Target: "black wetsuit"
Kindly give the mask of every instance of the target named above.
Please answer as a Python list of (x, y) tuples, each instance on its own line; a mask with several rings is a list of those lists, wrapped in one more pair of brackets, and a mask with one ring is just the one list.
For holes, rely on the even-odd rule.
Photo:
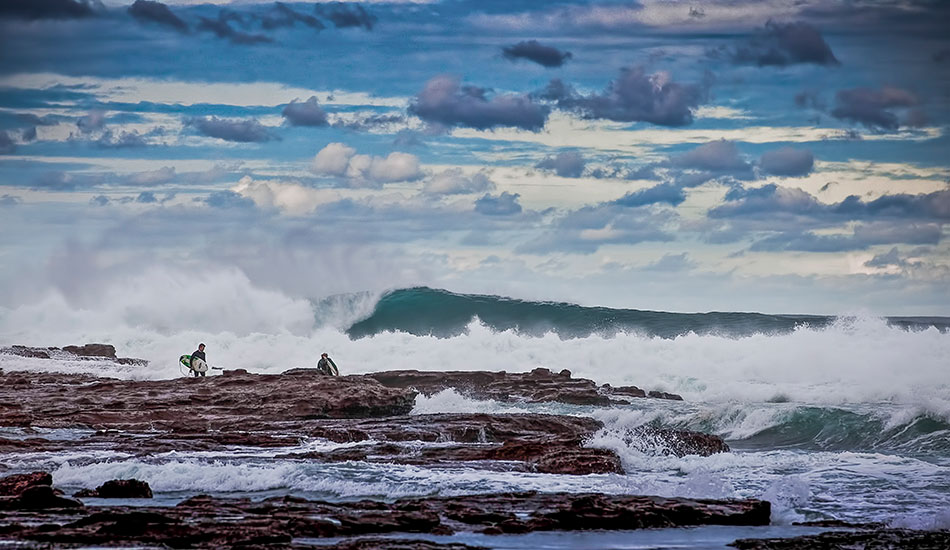
[(331, 359), (327, 358), (321, 358), (317, 364), (317, 369), (323, 374), (333, 376), (338, 374), (337, 370)]
[[(195, 350), (191, 355), (192, 362), (197, 358), (207, 362), (205, 352), (199, 350)], [(207, 374), (204, 372), (193, 371), (195, 377), (204, 376)]]

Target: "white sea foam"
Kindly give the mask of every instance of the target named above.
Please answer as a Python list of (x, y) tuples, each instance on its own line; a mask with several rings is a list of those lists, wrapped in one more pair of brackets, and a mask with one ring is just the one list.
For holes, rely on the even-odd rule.
[[(801, 327), (785, 334), (759, 334), (739, 338), (710, 334), (686, 334), (670, 339), (630, 334), (563, 339), (552, 333), (533, 338), (510, 331), (495, 331), (473, 320), (464, 334), (446, 339), (391, 331), (352, 341), (340, 328), (366, 315), (376, 297), (370, 294), (317, 301), (317, 320), (312, 303), (254, 286), (243, 273), (232, 270), (191, 274), (153, 269), (96, 293), (69, 300), (53, 293), (40, 302), (0, 310), (0, 344), (62, 345), (102, 342), (114, 343), (120, 356), (140, 357), (151, 361), (147, 368), (116, 366), (94, 361), (46, 361), (0, 355), (0, 368), (8, 370), (48, 370), (94, 373), (125, 378), (154, 379), (180, 376), (177, 357), (194, 349), (198, 342), (207, 342), (209, 362), (214, 366), (272, 373), (296, 367), (312, 367), (322, 350), (331, 353), (345, 374), (397, 369), (527, 371), (537, 367), (572, 370), (573, 375), (615, 385), (635, 384), (644, 388), (675, 392), (694, 402), (722, 404), (779, 401), (824, 405), (889, 402), (915, 406), (937, 418), (950, 419), (950, 380), (946, 375), (946, 357), (950, 357), (950, 335), (934, 329), (907, 331), (872, 316), (843, 317), (826, 328)], [(737, 435), (766, 420), (747, 417), (748, 426), (735, 426)]]

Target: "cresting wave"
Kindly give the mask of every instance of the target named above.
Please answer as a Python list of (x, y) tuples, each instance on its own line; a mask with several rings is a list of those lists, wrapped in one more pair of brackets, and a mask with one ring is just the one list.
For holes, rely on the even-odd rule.
[[(0, 345), (60, 346), (90, 342), (112, 342), (120, 355), (150, 360), (148, 368), (121, 367), (93, 362), (57, 362), (0, 356), (0, 369), (81, 372), (138, 379), (160, 379), (180, 376), (176, 358), (206, 341), (211, 365), (274, 374), (294, 367), (312, 367), (323, 350), (332, 354), (345, 375), (396, 369), (524, 371), (544, 367), (615, 385), (630, 385), (682, 394), (688, 401), (719, 404), (785, 402), (827, 406), (888, 403), (907, 407), (941, 421), (950, 420), (950, 383), (946, 376), (946, 357), (950, 357), (949, 319), (934, 319), (911, 326), (869, 315), (832, 318), (774, 316), (740, 313), (710, 314), (706, 316), (644, 312), (453, 294), (425, 288), (396, 291), (380, 297), (370, 293), (344, 295), (312, 302), (257, 287), (237, 270), (197, 275), (157, 270), (111, 285), (80, 299), (52, 293), (39, 302), (0, 309)], [(424, 319), (422, 326), (431, 326), (444, 309), (448, 328), (445, 336), (391, 326), (394, 318)], [(559, 322), (577, 335), (594, 325), (603, 327), (614, 318), (613, 328), (567, 338), (551, 328)], [(641, 322), (641, 329), (629, 330), (616, 320)], [(654, 329), (643, 329), (645, 320), (665, 320)]]

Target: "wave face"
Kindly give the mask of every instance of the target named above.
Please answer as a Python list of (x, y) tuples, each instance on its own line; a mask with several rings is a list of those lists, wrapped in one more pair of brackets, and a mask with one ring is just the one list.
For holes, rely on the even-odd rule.
[[(381, 297), (371, 315), (351, 325), (346, 332), (355, 339), (386, 332), (403, 332), (421, 336), (453, 337), (464, 333), (474, 317), (494, 331), (513, 331), (520, 334), (538, 336), (551, 332), (563, 338), (579, 338), (594, 335), (613, 336), (619, 333), (634, 333), (650, 337), (672, 338), (689, 333), (741, 337), (756, 334), (783, 334), (802, 326), (820, 329), (834, 322), (835, 317), (810, 315), (773, 315), (741, 312), (675, 313), (601, 307), (587, 307), (569, 303), (553, 302), (534, 302), (496, 296), (458, 294), (443, 290), (424, 287), (395, 290)], [(911, 329), (921, 329), (933, 326), (945, 332), (950, 327), (950, 318), (909, 318), (889, 318), (890, 324)]]

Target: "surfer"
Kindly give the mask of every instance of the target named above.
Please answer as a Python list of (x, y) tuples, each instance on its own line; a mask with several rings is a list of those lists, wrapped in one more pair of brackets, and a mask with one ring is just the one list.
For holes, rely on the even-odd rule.
[(197, 350), (191, 354), (191, 363), (190, 365), (195, 377), (205, 376), (208, 369), (205, 352), (205, 343), (200, 343)]
[(337, 367), (333, 361), (326, 352), (321, 354), (321, 358), (317, 364), (317, 370), (322, 374), (332, 376), (339, 376), (339, 372)]

